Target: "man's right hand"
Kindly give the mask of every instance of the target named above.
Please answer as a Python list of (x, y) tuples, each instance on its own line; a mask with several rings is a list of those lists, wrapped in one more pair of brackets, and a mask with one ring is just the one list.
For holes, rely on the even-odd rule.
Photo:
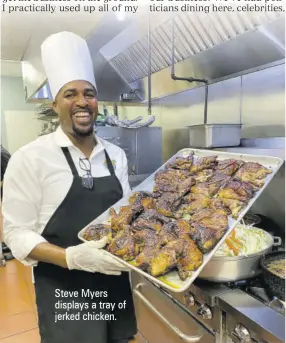
[(105, 250), (101, 249), (107, 244), (107, 238), (105, 237), (98, 241), (92, 241), (80, 244), (79, 245), (70, 247), (65, 250), (66, 254), (66, 260), (68, 269), (73, 270), (81, 270), (94, 273), (94, 272), (98, 272), (109, 275), (120, 275), (122, 271), (130, 271), (131, 269), (127, 267), (108, 254)]

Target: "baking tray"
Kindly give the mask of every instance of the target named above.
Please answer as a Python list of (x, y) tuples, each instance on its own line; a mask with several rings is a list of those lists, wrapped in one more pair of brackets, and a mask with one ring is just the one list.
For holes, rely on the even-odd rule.
[[(229, 228), (225, 234), (211, 251), (203, 255), (203, 263), (195, 272), (184, 281), (180, 280), (177, 271), (172, 271), (162, 277), (156, 278), (143, 271), (118, 257), (111, 254), (113, 257), (131, 269), (139, 273), (154, 283), (172, 292), (182, 292), (186, 291), (198, 276), (202, 270), (218, 249), (224, 242), (227, 237), (234, 228), (241, 220), (264, 190), (282, 165), (284, 161), (280, 158), (268, 156), (251, 155), (236, 153), (230, 153), (212, 150), (205, 150), (188, 148), (181, 150), (173, 156), (163, 165), (151, 175), (143, 182), (135, 188), (127, 196), (123, 198), (112, 207), (118, 212), (121, 206), (129, 205), (129, 197), (134, 193), (140, 191), (147, 191), (152, 192), (153, 190), (155, 174), (160, 170), (164, 169), (166, 164), (177, 157), (187, 157), (193, 150), (194, 154), (194, 158), (210, 156), (214, 155), (218, 156), (217, 161), (232, 158), (249, 162), (257, 162), (268, 168), (270, 168), (273, 172), (264, 179), (265, 181), (264, 185), (260, 190), (256, 192), (254, 197), (249, 202), (245, 208), (241, 210), (237, 219), (233, 219), (230, 215), (228, 219)], [(93, 224), (107, 223), (109, 219), (109, 209), (108, 209), (79, 232), (78, 237), (81, 241), (86, 242), (82, 235), (87, 227)]]

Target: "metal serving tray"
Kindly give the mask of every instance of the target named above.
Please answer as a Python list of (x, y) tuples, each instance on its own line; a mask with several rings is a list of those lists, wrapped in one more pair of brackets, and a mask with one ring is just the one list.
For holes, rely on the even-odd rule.
[[(200, 273), (205, 266), (215, 253), (218, 248), (222, 245), (227, 237), (237, 224), (249, 210), (253, 204), (264, 190), (282, 165), (284, 161), (280, 158), (268, 156), (249, 155), (245, 154), (221, 152), (221, 151), (193, 149), (190, 148), (181, 150), (171, 158), (162, 166), (137, 187), (126, 197), (122, 199), (113, 206), (117, 213), (121, 206), (125, 206), (129, 204), (128, 199), (134, 192), (141, 191), (147, 191), (152, 192), (154, 184), (154, 177), (157, 172), (164, 169), (166, 164), (177, 157), (186, 157), (193, 151), (195, 156), (193, 158), (217, 155), (219, 160), (223, 160), (231, 158), (238, 159), (248, 162), (257, 162), (268, 168), (270, 168), (273, 172), (265, 178), (265, 184), (255, 195), (249, 202), (247, 206), (240, 212), (239, 216), (236, 220), (230, 216), (228, 218), (229, 228), (214, 248), (203, 256), (203, 264), (189, 277), (185, 281), (181, 281), (178, 275), (177, 271), (172, 271), (162, 277), (156, 278), (125, 261), (111, 254), (115, 258), (120, 262), (146, 277), (154, 283), (172, 292), (183, 292), (187, 290)], [(92, 224), (106, 223), (109, 219), (109, 209), (102, 214), (80, 231), (78, 235), (79, 239), (84, 242), (83, 233), (88, 226)]]

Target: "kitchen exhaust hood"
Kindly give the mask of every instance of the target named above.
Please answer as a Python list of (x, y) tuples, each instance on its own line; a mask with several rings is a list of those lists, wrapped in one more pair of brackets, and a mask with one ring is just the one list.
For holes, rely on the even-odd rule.
[[(130, 102), (146, 102), (148, 95), (148, 72), (150, 68), (152, 75), (152, 100), (203, 85), (198, 82), (176, 81), (171, 78), (172, 50), (172, 28), (174, 28), (174, 52), (175, 72), (177, 76), (208, 80), (211, 83), (253, 70), (258, 70), (274, 64), (284, 63), (285, 55), (285, 13), (264, 12), (196, 13), (182, 13), (175, 15), (157, 13), (151, 15), (151, 68), (148, 65), (148, 15), (145, 11), (140, 17), (131, 14), (125, 21), (114, 20), (113, 16), (108, 14), (94, 32), (85, 39), (89, 45), (94, 63), (94, 69), (99, 90), (99, 100), (117, 102), (123, 100), (123, 93)], [(37, 87), (38, 95), (30, 98), (31, 101), (40, 101), (44, 93), (46, 100), (50, 98), (47, 84), (43, 89), (39, 83)]]

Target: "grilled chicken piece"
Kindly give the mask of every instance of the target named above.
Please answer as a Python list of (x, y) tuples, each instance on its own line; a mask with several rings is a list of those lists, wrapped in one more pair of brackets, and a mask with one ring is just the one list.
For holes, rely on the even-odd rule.
[(88, 241), (95, 240), (99, 240), (106, 236), (108, 237), (107, 241), (109, 242), (112, 238), (112, 230), (110, 225), (104, 224), (98, 224), (94, 225), (90, 225), (85, 231), (83, 235), (83, 238)]
[(156, 208), (159, 213), (167, 217), (174, 217), (177, 210), (181, 203), (182, 197), (176, 193), (170, 193), (166, 192), (168, 193), (163, 193), (163, 195), (157, 200), (156, 204)]
[(120, 257), (124, 260), (129, 261), (133, 260), (138, 254), (139, 252), (139, 246), (133, 236), (129, 226), (125, 226), (123, 230), (117, 233), (117, 234), (112, 240), (109, 245), (107, 249), (107, 251), (115, 255), (116, 256)]
[(199, 194), (197, 194), (189, 193), (183, 200), (185, 204), (180, 205), (179, 209), (176, 213), (176, 218), (180, 218), (187, 214), (191, 215), (201, 210), (201, 209), (208, 208), (212, 199), (207, 196)]
[(164, 223), (166, 223), (170, 222), (170, 219), (166, 217), (152, 209), (149, 209), (144, 212), (133, 222), (132, 227), (133, 229), (138, 230), (151, 229), (155, 231), (160, 231), (161, 228)]
[(231, 159), (227, 159), (225, 160), (219, 161), (217, 166), (215, 168), (215, 173), (219, 173), (231, 176), (244, 164), (244, 162), (240, 160)]
[(180, 219), (176, 221), (176, 225), (175, 230), (176, 233), (179, 238), (182, 238), (189, 235), (190, 233), (190, 225), (186, 220)]
[(216, 194), (218, 191), (220, 187), (220, 184), (216, 184), (212, 183), (211, 184), (207, 182), (203, 182), (195, 185), (191, 187), (191, 193), (203, 195), (206, 197), (210, 197)]
[(226, 217), (229, 213), (229, 211), (225, 208), (224, 203), (221, 199), (217, 198), (212, 198), (211, 200), (210, 198), (209, 209), (215, 212), (218, 211), (225, 213)]
[(165, 274), (175, 267), (177, 263), (178, 259), (176, 251), (171, 247), (170, 249), (167, 244), (167, 246), (156, 252), (155, 257), (153, 254), (153, 257), (149, 263), (149, 265), (147, 269), (149, 274), (150, 274), (155, 277), (157, 277)]
[(184, 237), (170, 242), (158, 252), (155, 255), (150, 262), (148, 269), (151, 275), (156, 276), (164, 275), (169, 271), (175, 267), (179, 268), (178, 269), (179, 275), (182, 280), (184, 280), (189, 276), (192, 271), (196, 269), (201, 265), (203, 258), (202, 254), (194, 242), (189, 236), (184, 236)]
[(169, 169), (165, 169), (157, 172), (154, 179), (155, 183), (155, 184), (164, 183), (171, 183), (184, 180), (190, 177), (190, 173), (188, 171), (182, 170)]
[(225, 199), (238, 200), (242, 202), (247, 202), (252, 198), (254, 191), (254, 189), (250, 183), (239, 181), (231, 180), (226, 184), (222, 186), (218, 193), (218, 197), (221, 199)]
[(194, 214), (191, 219), (193, 223), (194, 222), (199, 224), (202, 226), (210, 228), (216, 230), (227, 230), (228, 228), (228, 219), (227, 214), (225, 210), (219, 210), (213, 211), (209, 209), (204, 209)]
[(203, 170), (199, 172), (194, 175), (191, 176), (195, 179), (196, 183), (205, 182), (206, 182), (210, 179), (213, 174), (213, 171), (210, 169), (207, 169)]
[(162, 194), (166, 192), (176, 193), (180, 196), (182, 196), (189, 192), (191, 188), (195, 183), (195, 179), (191, 177), (188, 178), (184, 180), (173, 180), (173, 182), (169, 181), (163, 180), (155, 184), (154, 189), (155, 192), (158, 192)]
[(160, 249), (161, 244), (161, 238), (155, 231), (146, 229), (147, 230), (138, 231), (134, 234), (134, 238), (136, 242), (140, 247), (141, 253), (136, 257), (135, 261), (136, 267), (146, 271), (149, 266), (149, 264), (151, 260)]
[(243, 202), (237, 200), (227, 199), (222, 199), (224, 207), (228, 210), (233, 217), (233, 218), (237, 219), (239, 215), (239, 213), (245, 205)]
[(202, 182), (195, 185), (191, 187), (191, 193), (199, 194), (204, 196), (211, 197), (215, 195), (219, 190), (222, 186), (231, 180), (231, 177), (227, 176), (228, 175), (216, 173), (211, 176), (207, 182)]
[(226, 230), (222, 229), (215, 229), (207, 227), (198, 223), (193, 222), (191, 225), (191, 230), (190, 237), (195, 241), (199, 248), (202, 253), (206, 253), (210, 251), (214, 247), (224, 234), (225, 234)]
[(165, 245), (170, 242), (175, 240), (179, 238), (178, 237), (176, 230), (176, 222), (170, 222), (170, 223), (163, 225), (163, 226), (159, 233), (159, 236), (163, 245)]
[(161, 243), (164, 245), (179, 238), (182, 238), (188, 236), (190, 232), (190, 226), (188, 222), (184, 220), (180, 219), (180, 220), (170, 222), (170, 223), (164, 225), (159, 233), (159, 236), (161, 240)]
[(178, 157), (166, 164), (165, 168), (168, 169), (177, 169), (186, 170), (190, 170), (191, 167), (193, 163), (193, 157), (194, 153), (192, 151), (189, 156), (185, 157)]
[(160, 247), (154, 246), (147, 246), (143, 248), (143, 249), (136, 258), (135, 261), (135, 266), (140, 269), (147, 272), (150, 265), (151, 261), (156, 254), (160, 249)]
[(202, 171), (202, 170), (207, 169), (211, 169), (215, 166), (217, 158), (217, 156), (208, 156), (206, 157), (199, 157), (193, 164), (190, 169), (190, 172), (192, 175)]
[(116, 231), (120, 231), (125, 227), (123, 226), (129, 225), (131, 222), (136, 216), (137, 215), (143, 211), (143, 206), (139, 205), (135, 205), (131, 206), (122, 206), (120, 209), (118, 215), (116, 212), (112, 207), (110, 210), (110, 214), (111, 228)]
[(191, 275), (192, 271), (196, 270), (203, 262), (203, 256), (201, 252), (195, 243), (189, 236), (185, 236), (185, 237), (172, 242), (167, 247), (174, 247), (177, 253), (178, 258), (177, 265), (179, 276), (183, 281), (189, 276)]
[(243, 165), (237, 172), (234, 176), (234, 178), (241, 181), (248, 182), (259, 188), (261, 188), (264, 184), (264, 180), (263, 180), (267, 175), (272, 173), (273, 172), (269, 169), (265, 168), (265, 167), (258, 163), (248, 162)]
[(129, 203), (132, 205), (142, 205), (145, 210), (147, 209), (151, 209), (155, 207), (155, 203), (154, 199), (158, 198), (161, 195), (158, 193), (154, 193), (142, 191), (138, 191), (140, 192), (135, 192), (129, 199)]

